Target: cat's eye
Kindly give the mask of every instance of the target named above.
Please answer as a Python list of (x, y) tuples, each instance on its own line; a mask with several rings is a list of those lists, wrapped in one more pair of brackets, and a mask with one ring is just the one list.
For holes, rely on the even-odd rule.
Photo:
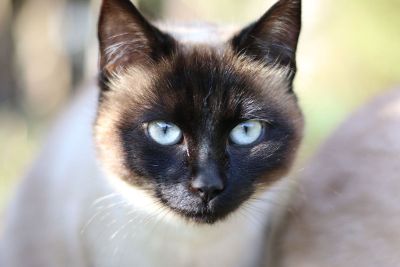
[(238, 145), (248, 145), (253, 143), (257, 141), (260, 137), (263, 131), (263, 126), (262, 122), (255, 120), (248, 120), (237, 125), (230, 133), (230, 141)]
[(182, 132), (179, 127), (172, 123), (163, 121), (154, 121), (149, 123), (148, 122), (147, 129), (148, 133), (151, 138), (156, 142), (162, 145), (174, 145), (178, 143), (179, 143), (182, 138)]

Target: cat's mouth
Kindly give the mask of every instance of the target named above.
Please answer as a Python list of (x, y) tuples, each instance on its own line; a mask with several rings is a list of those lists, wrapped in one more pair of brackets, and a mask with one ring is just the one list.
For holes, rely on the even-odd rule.
[(204, 206), (194, 210), (188, 210), (171, 207), (175, 212), (192, 222), (206, 224), (212, 224), (218, 221), (223, 219), (228, 214), (222, 214), (212, 209), (208, 204), (204, 204)]

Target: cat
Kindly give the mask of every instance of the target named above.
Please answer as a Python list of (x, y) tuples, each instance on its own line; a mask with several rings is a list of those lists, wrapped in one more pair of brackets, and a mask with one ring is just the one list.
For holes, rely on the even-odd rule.
[[(282, 212), (281, 204), (286, 202), (291, 181), (287, 174), (295, 157), (303, 133), (303, 117), (293, 90), (293, 82), (296, 72), (296, 50), (301, 27), (301, 0), (279, 0), (256, 22), (230, 35), (229, 31), (211, 26), (190, 29), (191, 33), (182, 33), (182, 28), (163, 28), (149, 23), (129, 0), (104, 0), (101, 8), (98, 33), (100, 52), (99, 86), (83, 91), (64, 114), (50, 136), (41, 154), (19, 189), (15, 200), (9, 208), (1, 250), (4, 267), (40, 267), (181, 266), (218, 266), (241, 267), (258, 266), (273, 257), (264, 248), (271, 246), (270, 241)], [(199, 39), (199, 32), (209, 31), (207, 35)]]
[(278, 267), (302, 267), (317, 266), (332, 267), (336, 266), (347, 267), (359, 266), (368, 267), (389, 267), (400, 266), (400, 256), (399, 252), (400, 242), (400, 207), (398, 197), (400, 190), (400, 87), (376, 98), (347, 119), (328, 139), (320, 148), (298, 179), (300, 190), (294, 195), (291, 206), (292, 211), (286, 220), (286, 225), (282, 230), (280, 240), (276, 245), (281, 248)]

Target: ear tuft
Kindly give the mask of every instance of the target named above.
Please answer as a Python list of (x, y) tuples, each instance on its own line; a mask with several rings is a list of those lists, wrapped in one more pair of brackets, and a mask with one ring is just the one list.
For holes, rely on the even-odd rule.
[(267, 64), (277, 63), (286, 66), (290, 66), (295, 72), (296, 66), (295, 59), (295, 55), (301, 27), (301, 0), (280, 0), (265, 13), (259, 20), (245, 28), (231, 40), (231, 45), (237, 53), (244, 54), (257, 60), (261, 60)]
[(175, 42), (171, 36), (162, 32), (146, 20), (129, 0), (103, 0), (98, 28), (98, 35), (100, 46), (100, 66), (102, 75), (107, 77), (113, 73), (116, 73), (130, 65), (137, 64), (145, 65), (153, 63), (162, 57), (170, 54), (174, 50)]

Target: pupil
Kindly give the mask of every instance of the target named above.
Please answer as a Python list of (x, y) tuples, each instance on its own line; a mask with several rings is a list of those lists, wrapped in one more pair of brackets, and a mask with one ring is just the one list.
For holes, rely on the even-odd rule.
[(162, 127), (163, 134), (166, 135), (168, 131), (169, 127), (167, 126), (163, 126), (165, 127)]
[(249, 128), (249, 127), (245, 125), (244, 127), (243, 125), (243, 127), (245, 134), (248, 134)]

